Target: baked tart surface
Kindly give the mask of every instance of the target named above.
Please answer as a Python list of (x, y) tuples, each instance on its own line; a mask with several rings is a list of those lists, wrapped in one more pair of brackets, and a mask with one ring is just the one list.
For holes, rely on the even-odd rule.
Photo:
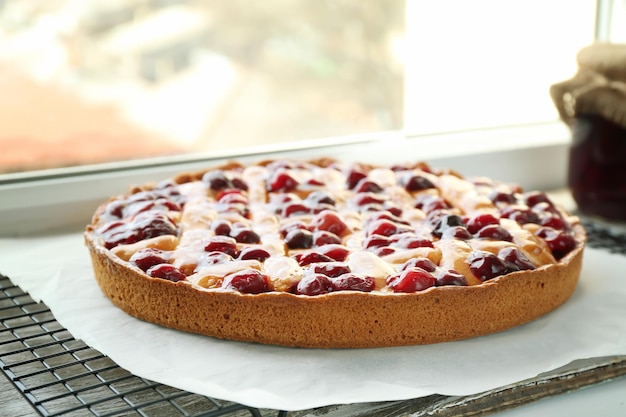
[(422, 163), (383, 167), (324, 159), (312, 161), (274, 160), (248, 165), (233, 163), (199, 172), (182, 174), (165, 182), (135, 187), (99, 206), (84, 234), (100, 289), (114, 304), (135, 317), (168, 327), (225, 339), (301, 347), (355, 348), (437, 343), (468, 338), (505, 330), (538, 318), (564, 303), (575, 290), (580, 272), (586, 235), (578, 219), (554, 204), (543, 192), (524, 192), (520, 187), (484, 178), (464, 178), (453, 171), (437, 171)]

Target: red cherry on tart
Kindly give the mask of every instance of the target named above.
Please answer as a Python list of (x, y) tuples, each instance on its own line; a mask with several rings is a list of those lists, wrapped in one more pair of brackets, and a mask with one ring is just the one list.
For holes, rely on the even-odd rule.
[(245, 227), (240, 227), (232, 230), (230, 234), (238, 243), (260, 243), (260, 236), (253, 230), (249, 228)]
[(491, 213), (480, 213), (482, 214), (477, 214), (470, 217), (465, 221), (468, 230), (472, 235), (477, 233), (486, 226), (493, 225), (500, 225), (500, 220), (495, 216)]
[(410, 225), (410, 223), (400, 217), (401, 213), (397, 214), (392, 213), (389, 208), (373, 213), (369, 217), (370, 222), (377, 220), (385, 219), (397, 224)]
[(352, 200), (355, 206), (362, 210), (368, 207), (381, 207), (386, 201), (384, 196), (369, 192), (360, 192), (355, 194)]
[(100, 205), (84, 234), (101, 290), (116, 305), (134, 316), (158, 324), (222, 339), (300, 347), (354, 348), (433, 343), (469, 338), (512, 328), (541, 316), (563, 304), (574, 291), (580, 271), (586, 236), (578, 218), (563, 210), (543, 192), (526, 192), (517, 186), (482, 177), (476, 179), (466, 178), (451, 170), (436, 170), (423, 163), (404, 162), (386, 166), (322, 159), (311, 161), (275, 160), (246, 165), (233, 163), (134, 188)]
[(504, 191), (497, 189), (492, 189), (489, 194), (488, 197), (492, 202), (496, 204), (500, 203), (507, 204), (514, 204), (517, 200), (516, 196), (512, 192), (508, 191)]
[(236, 257), (238, 253), (237, 242), (234, 238), (225, 236), (214, 236), (208, 240), (204, 246), (204, 250), (207, 252), (214, 252), (212, 251), (221, 252), (227, 254), (233, 257)]
[(329, 277), (336, 277), (347, 274), (351, 272), (349, 267), (346, 263), (334, 261), (329, 261), (322, 263), (316, 263), (312, 268), (313, 272), (323, 274)]
[(447, 228), (443, 230), (443, 234), (441, 236), (442, 239), (447, 239), (454, 238), (464, 240), (468, 240), (472, 238), (472, 236), (467, 229), (463, 226), (453, 226)]
[(308, 232), (308, 228), (307, 224), (300, 220), (294, 220), (286, 223), (282, 225), (279, 229), (280, 234), (283, 238), (287, 236), (291, 231), (296, 230), (307, 230)]
[(533, 223), (537, 224), (540, 220), (538, 215), (529, 208), (529, 207), (521, 205), (510, 205), (508, 206), (504, 206), (501, 210), (501, 217), (510, 219), (515, 221), (520, 224), (524, 224)]
[(346, 247), (342, 245), (338, 244), (328, 244), (321, 247), (316, 248), (316, 251), (331, 258), (336, 261), (341, 261), (339, 262), (345, 261), (348, 256), (350, 255), (351, 251)]
[(211, 230), (217, 235), (229, 236), (231, 232), (231, 223), (227, 220), (221, 219), (217, 219), (211, 223)]
[(99, 232), (103, 239), (107, 248), (111, 249), (119, 245), (125, 244), (129, 244), (159, 236), (166, 235), (176, 235), (178, 232), (177, 228), (173, 221), (165, 214), (159, 211), (145, 211), (134, 216), (129, 222), (115, 221), (104, 224), (100, 227)]
[(412, 293), (432, 287), (436, 285), (436, 280), (433, 275), (418, 267), (414, 267), (403, 270), (396, 278), (391, 280), (388, 284), (394, 292), (408, 293)]
[(408, 229), (402, 225), (400, 225), (390, 220), (384, 219), (380, 219), (372, 222), (368, 225), (366, 234), (370, 236), (375, 235), (387, 237), (394, 235), (402, 231), (408, 231)]
[(293, 215), (300, 215), (309, 213), (311, 210), (309, 207), (302, 203), (298, 202), (291, 202), (284, 205), (281, 212), (283, 217), (289, 217)]
[(329, 210), (324, 210), (316, 215), (311, 222), (311, 227), (313, 230), (326, 231), (334, 234), (340, 237), (347, 230), (347, 226), (336, 212)]
[(335, 199), (333, 199), (331, 195), (327, 192), (318, 190), (312, 192), (306, 197), (305, 202), (312, 206), (316, 206), (322, 204), (333, 206), (336, 204)]
[(361, 276), (354, 274), (346, 273), (331, 279), (332, 291), (349, 291), (370, 292), (374, 290), (375, 286), (375, 280), (373, 277), (365, 276)]
[(547, 244), (552, 251), (555, 258), (560, 259), (570, 252), (576, 247), (577, 243), (573, 235), (566, 231), (558, 230), (548, 227), (543, 227), (537, 230), (536, 235), (542, 238)]
[(146, 271), (151, 267), (158, 264), (163, 264), (168, 263), (169, 257), (167, 253), (161, 250), (153, 248), (146, 248), (140, 250), (136, 252), (130, 257), (129, 262), (135, 265), (144, 271)]
[(242, 249), (238, 256), (238, 259), (243, 260), (250, 260), (254, 259), (258, 260), (262, 262), (269, 258), (272, 255), (268, 251), (262, 248), (254, 247), (247, 247)]
[(436, 286), (468, 286), (467, 280), (465, 276), (456, 271), (452, 270), (443, 271), (439, 272), (436, 276)]
[(313, 245), (317, 247), (333, 244), (341, 244), (341, 238), (334, 233), (322, 230), (318, 230), (313, 233)]
[(317, 251), (311, 250), (312, 251), (305, 252), (295, 255), (295, 258), (301, 266), (305, 266), (314, 263), (328, 262), (332, 262), (335, 260), (329, 256), (324, 254)]
[(504, 241), (512, 241), (513, 239), (512, 235), (506, 229), (499, 225), (492, 224), (484, 227), (479, 230), (475, 235), (478, 238), (497, 240)]
[(214, 191), (218, 191), (227, 188), (232, 188), (233, 186), (232, 182), (227, 177), (223, 170), (215, 170), (214, 171), (210, 171), (203, 175), (202, 180), (207, 183), (210, 190)]
[(289, 231), (285, 237), (285, 242), (287, 246), (291, 249), (303, 249), (312, 247), (314, 242), (313, 233), (306, 229), (298, 229), (300, 228)]
[(348, 172), (346, 176), (346, 187), (351, 190), (353, 190), (359, 182), (367, 177), (367, 169), (362, 166), (357, 164), (349, 168)]
[(530, 260), (521, 250), (515, 247), (505, 247), (498, 252), (498, 257), (509, 263), (514, 265), (513, 269), (517, 268), (519, 270), (530, 270), (535, 269), (535, 265)]
[[(453, 229), (455, 231), (465, 228), (465, 224), (460, 216), (453, 214), (445, 214), (437, 220), (433, 228), (432, 232), (433, 236), (440, 237), (449, 229)], [(454, 234), (456, 234), (452, 232), (451, 237), (455, 237)]]
[(419, 191), (427, 189), (435, 188), (435, 185), (429, 179), (422, 175), (417, 174), (411, 173), (406, 173), (399, 177), (398, 183), (406, 189), (406, 191), (412, 192)]
[(354, 190), (358, 193), (379, 193), (383, 191), (382, 187), (373, 181), (363, 178), (355, 185)]
[(257, 294), (269, 291), (269, 288), (267, 282), (267, 277), (257, 270), (253, 269), (247, 269), (245, 270), (230, 274), (225, 277), (222, 284), (222, 288), (229, 289), (233, 289), (246, 294)]
[(182, 281), (186, 279), (186, 276), (178, 269), (172, 265), (168, 264), (158, 264), (149, 268), (146, 272), (147, 275), (151, 277), (160, 278), (174, 282)]
[(533, 207), (538, 204), (543, 203), (547, 204), (551, 206), (554, 204), (552, 202), (545, 193), (537, 191), (525, 193), (523, 197), (526, 203), (529, 207)]
[(424, 271), (432, 273), (437, 269), (437, 265), (434, 262), (427, 258), (412, 258), (406, 262), (402, 265), (401, 270), (404, 270), (417, 267), (423, 269)]
[(475, 251), (470, 254), (467, 260), (470, 269), (475, 276), (482, 281), (486, 281), (505, 274), (507, 273), (507, 266), (505, 262), (497, 256), (489, 252), (481, 251)]
[(268, 187), (269, 191), (274, 192), (288, 192), (296, 189), (298, 185), (298, 181), (292, 176), (284, 169), (278, 169), (268, 180)]
[(332, 282), (330, 278), (323, 274), (315, 273), (304, 276), (299, 282), (296, 289), (297, 294), (312, 296), (326, 294), (332, 291)]
[(425, 237), (422, 237), (410, 232), (406, 233), (402, 233), (394, 235), (391, 239), (393, 247), (396, 247), (409, 249), (413, 249), (421, 247), (425, 247), (434, 248), (433, 241)]

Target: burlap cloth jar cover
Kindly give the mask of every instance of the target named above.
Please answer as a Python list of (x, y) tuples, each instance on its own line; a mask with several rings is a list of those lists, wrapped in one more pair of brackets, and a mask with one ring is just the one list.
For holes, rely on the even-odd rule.
[(626, 221), (626, 44), (597, 43), (584, 48), (577, 54), (578, 72), (571, 79), (552, 85), (550, 93), (562, 120), (571, 127), (573, 139), (570, 151), (568, 182), (574, 198), (583, 214), (602, 217), (609, 220)]

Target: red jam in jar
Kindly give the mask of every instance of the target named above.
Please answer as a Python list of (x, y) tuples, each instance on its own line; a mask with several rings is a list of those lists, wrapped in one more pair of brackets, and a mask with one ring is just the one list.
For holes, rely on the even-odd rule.
[(570, 150), (568, 185), (582, 215), (596, 216), (613, 221), (626, 221), (626, 129), (599, 116), (589, 115), (577, 115), (573, 121), (572, 128), (573, 140)]

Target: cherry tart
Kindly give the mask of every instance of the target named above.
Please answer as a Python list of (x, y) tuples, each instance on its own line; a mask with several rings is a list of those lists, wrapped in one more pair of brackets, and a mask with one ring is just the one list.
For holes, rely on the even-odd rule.
[(586, 237), (578, 218), (569, 214), (540, 192), (524, 192), (520, 187), (484, 178), (465, 178), (451, 170), (435, 170), (423, 163), (379, 166), (322, 159), (313, 161), (275, 160), (246, 165), (231, 163), (200, 172), (183, 174), (165, 182), (135, 187), (99, 206), (84, 234), (100, 289), (114, 304), (135, 317), (167, 327), (232, 340), (302, 347), (356, 348), (436, 343), (468, 338), (505, 330), (538, 318), (563, 304), (576, 289)]

